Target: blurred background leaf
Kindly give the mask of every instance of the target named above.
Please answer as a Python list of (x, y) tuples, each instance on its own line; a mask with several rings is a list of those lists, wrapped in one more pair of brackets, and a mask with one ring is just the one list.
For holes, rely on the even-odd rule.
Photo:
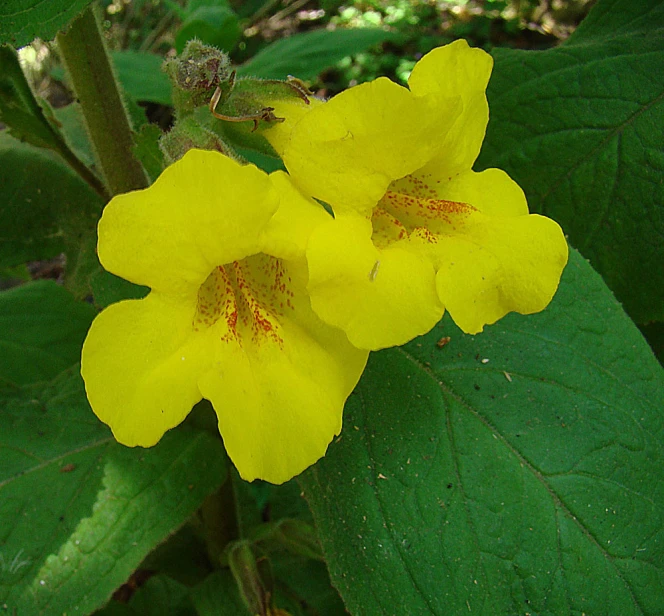
[(137, 101), (147, 101), (167, 105), (171, 104), (171, 85), (166, 75), (162, 70), (163, 58), (158, 55), (127, 50), (114, 52), (112, 58), (115, 67), (121, 84), (126, 93), (133, 99)]
[(306, 80), (315, 78), (322, 70), (334, 64), (346, 56), (362, 51), (378, 43), (395, 39), (397, 35), (389, 31), (378, 29), (363, 29), (359, 30), (321, 30), (295, 35), (276, 41), (262, 50), (246, 63), (238, 68), (238, 75), (274, 79), (285, 79), (290, 75)]
[(187, 6), (183, 22), (176, 36), (175, 45), (178, 54), (182, 52), (187, 42), (195, 38), (205, 43), (216, 47), (227, 52), (231, 52), (242, 37), (242, 30), (239, 19), (229, 2), (222, 0), (191, 0)]

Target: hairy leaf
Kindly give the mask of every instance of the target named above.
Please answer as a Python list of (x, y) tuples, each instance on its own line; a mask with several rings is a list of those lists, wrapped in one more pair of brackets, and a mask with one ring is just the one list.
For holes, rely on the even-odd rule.
[(573, 245), (588, 258), (636, 321), (664, 320), (664, 181), (664, 142), (661, 137), (664, 120), (664, 5), (659, 0), (602, 0), (568, 41), (556, 48), (541, 52), (500, 49), (494, 51), (495, 67), (488, 91), (491, 119), (479, 166), (504, 168), (525, 190), (531, 209), (556, 219), (563, 227)]
[[(332, 578), (351, 612), (357, 616), (380, 614), (557, 614), (658, 615), (664, 602), (664, 372), (638, 331), (591, 267), (574, 252), (555, 300), (541, 315), (509, 316), (477, 336), (462, 335), (447, 318), (435, 330), (404, 347), (373, 354), (364, 377), (346, 406), (343, 432), (322, 461), (305, 473), (301, 481), (315, 518)], [(448, 344), (437, 344), (443, 335), (452, 337)]]
[(0, 580), (0, 603), (19, 614), (42, 615), (79, 613), (86, 615), (105, 604), (115, 589), (124, 583), (149, 552), (184, 523), (226, 476), (221, 441), (210, 434), (184, 426), (167, 434), (157, 446), (149, 449), (130, 449), (115, 443), (107, 428), (94, 417), (85, 397), (82, 380), (76, 372), (66, 372), (49, 385), (29, 388), (14, 397), (0, 400), (0, 551), (3, 565)]

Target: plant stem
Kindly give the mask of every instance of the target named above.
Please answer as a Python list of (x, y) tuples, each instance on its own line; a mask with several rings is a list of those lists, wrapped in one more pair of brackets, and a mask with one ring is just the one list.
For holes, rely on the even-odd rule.
[(91, 140), (104, 178), (112, 195), (146, 187), (148, 183), (144, 170), (132, 152), (133, 141), (131, 127), (110, 62), (98, 21), (93, 8), (89, 6), (71, 25), (69, 30), (58, 35), (57, 40), (62, 58), (69, 74), (74, 91), (80, 103)]
[(202, 506), (201, 511), (203, 523), (205, 530), (205, 535), (209, 558), (215, 567), (219, 567), (221, 557), (227, 544), (237, 539), (239, 535), (235, 492), (230, 469), (228, 476), (218, 491), (208, 497)]

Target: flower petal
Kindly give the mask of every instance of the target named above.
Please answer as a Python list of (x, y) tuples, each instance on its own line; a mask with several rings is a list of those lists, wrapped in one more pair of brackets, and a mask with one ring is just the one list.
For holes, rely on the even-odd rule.
[(332, 218), (319, 203), (306, 197), (294, 186), (290, 177), (282, 171), (271, 173), (270, 178), (280, 198), (279, 208), (268, 224), (262, 237), (262, 251), (273, 256), (286, 259), (303, 258), (307, 244), (312, 231), (318, 225)]
[(246, 305), (239, 307), (240, 314), (232, 336), (223, 336), (213, 366), (200, 377), (199, 386), (203, 395), (213, 403), (219, 419), (219, 427), (228, 453), (243, 478), (249, 481), (259, 478), (275, 483), (283, 483), (323, 456), (330, 441), (341, 429), (343, 404), (362, 374), (368, 353), (352, 347), (342, 332), (321, 322), (312, 311), (306, 291), (306, 273), (303, 262), (300, 268), (262, 254), (245, 260), (241, 267), (240, 287), (247, 290)]
[(153, 292), (144, 299), (125, 301), (112, 305), (99, 314), (94, 321), (83, 346), (81, 370), (90, 403), (96, 415), (111, 428), (117, 441), (128, 446), (153, 446), (161, 437), (165, 431), (179, 424), (201, 398), (197, 384), (198, 376), (211, 361), (210, 341), (204, 334), (194, 334), (191, 326), (196, 306), (176, 301)]
[(441, 106), (452, 96), (460, 96), (463, 102), (463, 108), (450, 131), (446, 135), (436, 156), (430, 160), (424, 168), (424, 173), (433, 172), (448, 177), (471, 168), (479, 153), (488, 121), (489, 111), (485, 93), (493, 65), (493, 61), (490, 55), (480, 49), (470, 48), (465, 40), (458, 40), (448, 45), (434, 49), (418, 61), (409, 78), (409, 87), (416, 96), (432, 96), (440, 101)]
[(351, 88), (303, 116), (294, 127), (283, 157), (286, 167), (296, 183), (304, 192), (330, 203), (336, 212), (351, 210), (366, 213), (375, 205), (391, 182), (423, 166), (439, 149), (443, 138), (460, 110), (458, 96), (443, 100), (414, 96), (406, 89), (384, 78)]
[(469, 204), (475, 209), (489, 215), (504, 216), (519, 216), (529, 214), (525, 195), (519, 185), (500, 169), (488, 169), (482, 172), (466, 171), (450, 178), (442, 177), (438, 174), (416, 172), (411, 175), (394, 182), (390, 187), (390, 191), (425, 199), (436, 199)]
[(482, 331), (484, 325), (493, 323), (511, 311), (528, 314), (543, 310), (551, 300), (557, 288), (568, 254), (567, 244), (561, 229), (553, 220), (537, 215), (507, 217), (492, 217), (479, 213), (473, 213), (464, 221), (457, 235), (440, 237), (435, 249), (437, 264), (436, 286), (441, 300), (459, 327), (468, 334)]
[(283, 121), (273, 122), (262, 129), (263, 136), (266, 137), (279, 156), (283, 156), (285, 150), (289, 141), (294, 126), (305, 115), (318, 106), (325, 102), (313, 97), (308, 98), (308, 104), (302, 99), (295, 97), (288, 98), (282, 98), (268, 101), (269, 106), (273, 107), (274, 115), (278, 118), (283, 118)]
[(132, 282), (148, 286), (155, 290), (173, 293), (194, 293), (215, 266), (243, 258), (260, 250), (260, 235), (277, 208), (278, 202), (267, 175), (253, 166), (242, 166), (217, 152), (190, 150), (183, 158), (167, 168), (152, 186), (146, 189), (116, 196), (105, 209), (99, 225), (99, 257), (105, 269)]
[(435, 293), (435, 272), (429, 260), (410, 250), (406, 242), (386, 243), (385, 248), (377, 248), (372, 241), (372, 225), (368, 219), (358, 216), (343, 216), (320, 226), (313, 232), (307, 251), (310, 278), (309, 285), (312, 307), (323, 320), (344, 330), (353, 344), (359, 348), (375, 350), (404, 343), (430, 330), (443, 316), (443, 307)]

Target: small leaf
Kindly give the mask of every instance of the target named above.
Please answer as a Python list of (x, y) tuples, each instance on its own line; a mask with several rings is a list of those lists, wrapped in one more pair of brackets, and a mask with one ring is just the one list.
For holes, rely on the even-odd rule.
[(20, 66), (16, 52), (8, 46), (0, 46), (0, 122), (6, 124), (11, 134), (16, 138), (22, 141), (26, 141), (34, 145), (58, 151), (66, 146), (55, 129), (47, 120), (41, 107), (37, 102), (28, 84)]
[(0, 293), (0, 380), (20, 386), (52, 379), (63, 371), (79, 361), (82, 342), (97, 311), (89, 304), (75, 301), (72, 295), (53, 281), (36, 281)]
[(372, 46), (397, 37), (394, 33), (379, 29), (319, 30), (290, 36), (268, 45), (242, 66), (238, 67), (238, 75), (274, 79), (285, 79), (289, 74), (305, 80), (314, 78), (323, 70), (333, 65), (344, 57), (358, 53)]
[[(574, 250), (555, 299), (543, 313), (529, 316), (510, 315), (477, 336), (462, 335), (447, 317), (435, 330), (405, 346), (372, 354), (365, 374), (346, 406), (343, 431), (326, 456), (300, 479), (312, 510), (332, 579), (352, 614), (564, 614), (659, 615), (664, 601), (664, 490), (660, 489), (664, 473), (662, 413), (664, 406), (664, 372), (643, 339), (596, 273)], [(452, 338), (442, 349), (436, 343), (443, 335)]]
[(14, 563), (0, 578), (0, 603), (20, 614), (43, 616), (54, 614), (88, 614), (106, 603), (115, 589), (125, 582), (150, 551), (183, 524), (225, 478), (224, 454), (220, 440), (210, 434), (183, 426), (167, 434), (158, 445), (149, 449), (130, 449), (115, 443), (106, 427), (96, 420), (86, 401), (82, 380), (76, 371), (64, 373), (51, 384), (28, 389), (13, 398), (0, 400), (0, 410), (3, 420), (0, 424), (0, 519), (3, 561)]
[(494, 50), (495, 67), (488, 91), (491, 119), (479, 164), (481, 168), (492, 166), (506, 170), (526, 192), (531, 209), (551, 217), (560, 223), (574, 245), (596, 268), (632, 317), (640, 323), (664, 319), (664, 220), (661, 213), (664, 200), (664, 152), (662, 145), (664, 115), (664, 4), (658, 0), (601, 0), (578, 29), (563, 45), (544, 51)]
[(49, 149), (55, 152), (101, 194), (105, 191), (100, 181), (78, 157), (69, 146), (59, 129), (59, 120), (46, 102), (38, 103), (31, 90), (20, 67), (16, 53), (10, 47), (0, 46), (0, 121), (7, 125), (8, 132), (17, 139), (41, 148)]
[(50, 0), (46, 3), (42, 0), (4, 0), (0, 5), (0, 44), (9, 43), (17, 48), (27, 45), (36, 38), (40, 38), (46, 41), (50, 40), (82, 11), (92, 0)]

